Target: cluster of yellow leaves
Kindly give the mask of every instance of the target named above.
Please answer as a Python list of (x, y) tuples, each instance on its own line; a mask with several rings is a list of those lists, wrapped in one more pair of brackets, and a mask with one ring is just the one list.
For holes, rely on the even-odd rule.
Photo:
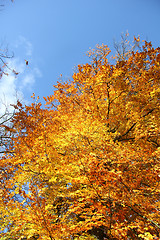
[(160, 48), (154, 49), (151, 44), (146, 42), (141, 52), (132, 52), (127, 60), (119, 60), (113, 65), (108, 62), (107, 56), (110, 52), (107, 46), (98, 46), (94, 53), (90, 52), (93, 59), (93, 63), (78, 66), (78, 72), (73, 74), (72, 81), (64, 83), (57, 83), (54, 95), (46, 98), (46, 106), (45, 110), (37, 100), (33, 105), (23, 107), (19, 102), (17, 106), (19, 110), (14, 119), (14, 129), (18, 134), (13, 138), (14, 150), (10, 154), (3, 157), (1, 163), (10, 173), (3, 186), (4, 192), (0, 202), (0, 210), (3, 217), (1, 221), (1, 229), (4, 239), (48, 239), (52, 240), (67, 239), (135, 239), (158, 239), (160, 226), (159, 205), (160, 190), (159, 185), (160, 174), (159, 157), (160, 142), (159, 135), (159, 106), (160, 96), (159, 92), (160, 82)]

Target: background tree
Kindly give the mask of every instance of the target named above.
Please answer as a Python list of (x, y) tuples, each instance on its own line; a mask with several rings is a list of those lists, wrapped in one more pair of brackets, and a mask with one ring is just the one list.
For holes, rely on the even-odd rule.
[[(10, 112), (8, 108), (8, 106), (7, 105), (4, 112), (0, 110), (1, 114), (0, 119), (0, 145), (1, 147), (0, 152), (1, 154), (5, 151), (9, 144), (11, 145), (10, 139), (12, 134), (10, 134), (9, 130), (11, 130), (11, 121), (10, 121), (13, 117), (14, 113), (14, 109), (13, 107), (13, 111)], [(14, 57), (13, 53), (8, 52), (8, 48), (4, 48), (3, 45), (2, 45), (0, 49), (0, 80), (4, 74), (7, 75), (8, 75), (7, 70), (11, 70), (15, 75), (19, 74), (13, 69), (11, 69), (7, 62), (10, 59)], [(0, 0), (1, 5), (0, 6), (3, 7), (5, 2), (5, 1)], [(12, 2), (14, 1), (12, 0), (11, 0)]]
[[(4, 208), (5, 204), (5, 200), (3, 201), (2, 202), (2, 198), (6, 199), (9, 193), (11, 188), (6, 186), (6, 181), (13, 177), (12, 168), (9, 164), (3, 161), (4, 153), (8, 153), (11, 154), (12, 144), (12, 138), (14, 133), (12, 130), (13, 125), (12, 124), (11, 119), (12, 121), (15, 111), (14, 107), (11, 111), (10, 107), (6, 106), (5, 110), (3, 112), (0, 105), (0, 215), (1, 213), (0, 222), (1, 222), (5, 216), (3, 213)], [(13, 54), (10, 54), (7, 48), (3, 48), (3, 46), (1, 46), (0, 53), (0, 81), (4, 74), (8, 76), (7, 70), (11, 70), (17, 76), (17, 72), (13, 69), (12, 70), (7, 62), (9, 58), (10, 59), (13, 58)], [(5, 6), (5, 1), (0, 1), (0, 10), (3, 10), (4, 4)], [(9, 221), (8, 224), (3, 228), (6, 232), (8, 225), (9, 227)], [(2, 237), (1, 238), (3, 237), (3, 232), (1, 232)], [(1, 231), (1, 226), (0, 229)]]
[(138, 35), (137, 39), (135, 36), (133, 41), (132, 45), (129, 40), (129, 35), (127, 31), (124, 35), (124, 33), (121, 34), (121, 40), (120, 42), (116, 42), (116, 40), (114, 40), (114, 47), (116, 51), (115, 57), (114, 58), (119, 61), (127, 60), (131, 55), (132, 51), (138, 51), (136, 50), (142, 51), (140, 38)]
[(160, 61), (160, 48), (154, 49), (151, 43), (145, 42), (140, 51), (130, 51), (125, 59), (116, 59), (115, 64), (110, 64), (108, 56), (111, 50), (105, 45), (99, 46), (88, 54), (92, 57), (92, 63), (78, 66), (78, 71), (73, 74), (73, 80), (66, 82), (58, 82), (53, 95), (46, 98), (46, 108), (42, 108), (41, 103), (37, 100), (30, 106), (23, 106), (18, 102), (17, 106), (18, 110), (13, 121), (13, 130), (17, 133), (13, 137), (14, 148), (11, 154), (5, 156), (1, 161), (10, 167), (11, 177), (5, 181), (5, 187), (0, 203), (2, 217), (1, 224), (2, 231), (7, 227), (9, 231), (3, 234), (3, 239), (24, 239), (28, 238), (53, 240), (64, 239), (101, 239), (159, 239), (160, 220), (159, 213), (160, 196), (159, 179), (159, 159), (160, 141), (159, 137)]

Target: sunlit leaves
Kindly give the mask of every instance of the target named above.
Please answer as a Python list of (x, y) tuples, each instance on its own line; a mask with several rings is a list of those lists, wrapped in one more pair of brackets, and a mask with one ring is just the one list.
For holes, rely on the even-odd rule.
[[(6, 180), (6, 187), (2, 189), (6, 193), (1, 200), (1, 212), (5, 219), (2, 225), (3, 230), (12, 223), (4, 235), (20, 237), (56, 240), (63, 239), (86, 239), (90, 240), (97, 239), (159, 239), (159, 196), (160, 192), (159, 183), (160, 176), (159, 159), (159, 89), (160, 85), (159, 48), (155, 49), (147, 41), (139, 52), (130, 51), (126, 56), (113, 64), (109, 63), (108, 55), (110, 51), (106, 45), (98, 46), (95, 51), (90, 51), (91, 63), (78, 66), (78, 71), (73, 74), (73, 80), (66, 82), (58, 82), (53, 96), (45, 98), (47, 108), (43, 109), (38, 99), (30, 106), (23, 107), (19, 102), (16, 108), (20, 108), (14, 119), (14, 131), (18, 134), (13, 139), (14, 147), (13, 154), (2, 159), (12, 168), (11, 178)], [(139, 38), (135, 39), (139, 44)]]

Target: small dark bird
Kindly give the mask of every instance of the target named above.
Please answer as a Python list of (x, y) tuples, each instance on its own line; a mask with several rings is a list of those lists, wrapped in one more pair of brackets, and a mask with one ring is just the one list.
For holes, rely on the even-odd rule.
[(28, 61), (26, 59), (25, 61), (26, 65), (28, 65)]

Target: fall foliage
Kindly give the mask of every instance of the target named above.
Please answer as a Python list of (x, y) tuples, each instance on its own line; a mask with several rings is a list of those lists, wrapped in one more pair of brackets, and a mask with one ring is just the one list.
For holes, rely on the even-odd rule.
[(53, 95), (45, 98), (46, 104), (44, 109), (38, 99), (29, 106), (23, 106), (19, 101), (16, 107), (19, 109), (13, 120), (14, 130), (13, 140), (14, 149), (2, 156), (0, 164), (4, 167), (8, 177), (1, 176), (0, 210), (1, 214), (0, 222), (1, 230), (0, 236), (2, 240), (13, 239), (38, 239), (53, 240), (66, 239), (83, 240), (108, 239), (112, 240), (127, 239), (159, 239), (160, 223), (160, 189), (159, 185), (160, 175), (159, 157), (160, 149), (159, 129), (160, 73), (160, 48), (153, 48), (151, 43), (145, 42), (139, 51), (128, 51), (125, 58), (121, 58), (109, 61), (109, 48), (105, 45), (97, 46), (95, 50), (88, 52), (92, 62), (78, 66), (78, 71), (73, 74), (71, 82), (58, 82)]

